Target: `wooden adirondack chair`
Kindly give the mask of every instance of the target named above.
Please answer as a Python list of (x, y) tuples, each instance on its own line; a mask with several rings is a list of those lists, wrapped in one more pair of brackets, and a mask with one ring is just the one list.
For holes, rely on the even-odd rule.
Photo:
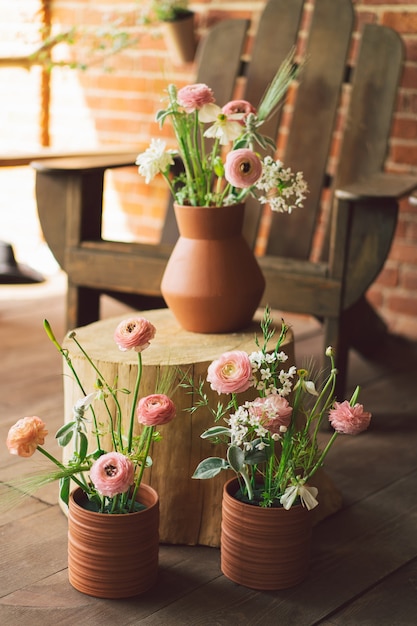
[[(376, 315), (363, 329), (371, 311), (363, 296), (382, 268), (389, 251), (397, 220), (398, 200), (417, 187), (417, 177), (388, 174), (384, 172), (392, 116), (402, 65), (403, 48), (400, 37), (392, 29), (367, 23), (361, 32), (359, 53), (354, 69), (346, 67), (354, 20), (352, 0), (316, 0), (305, 51), (307, 60), (298, 87), (283, 160), (286, 165), (303, 172), (311, 188), (304, 208), (287, 215), (273, 215), (266, 251), (260, 262), (267, 284), (263, 302), (279, 310), (311, 314), (324, 322), (326, 344), (336, 348), (340, 390), (344, 387), (348, 348), (358, 336), (363, 341), (375, 324)], [(101, 237), (103, 176), (106, 169), (134, 164), (137, 154), (132, 153), (113, 157), (73, 158), (33, 163), (37, 173), (37, 198), (39, 214), (45, 237), (57, 259), (68, 275), (68, 328), (98, 320), (100, 293), (115, 294), (139, 309), (160, 306), (160, 281), (176, 235), (173, 213), (169, 208), (160, 244), (155, 245), (135, 244), (105, 241)], [(238, 19), (221, 22), (210, 31), (199, 50), (196, 82), (205, 82), (213, 88), (218, 103), (225, 103), (232, 98), (236, 78), (243, 67), (246, 78), (245, 98), (256, 104), (282, 61), (297, 41), (305, 0), (269, 0), (261, 17), (249, 64), (242, 64), (241, 56), (248, 30), (248, 21)], [(328, 171), (329, 153), (337, 120), (342, 90), (350, 90), (350, 101), (338, 168), (333, 172)], [(320, 213), (323, 191), (327, 188), (332, 197), (328, 234), (319, 262), (311, 262), (311, 249)], [(258, 232), (260, 209), (258, 203), (248, 200), (245, 234), (253, 244)], [(280, 120), (279, 113), (269, 125), (267, 134), (277, 136)]]

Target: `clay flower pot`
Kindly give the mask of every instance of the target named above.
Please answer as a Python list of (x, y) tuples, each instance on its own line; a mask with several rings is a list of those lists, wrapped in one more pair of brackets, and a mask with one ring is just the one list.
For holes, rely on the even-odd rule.
[(140, 511), (128, 514), (102, 514), (84, 508), (87, 501), (85, 493), (78, 487), (70, 495), (68, 515), (68, 571), (70, 584), (79, 591), (88, 595), (103, 598), (122, 598), (137, 595), (148, 591), (156, 581), (158, 570), (159, 532), (159, 498), (155, 490), (146, 485), (141, 485), (136, 499), (147, 508)]
[(182, 14), (174, 20), (167, 20), (162, 22), (162, 26), (167, 47), (172, 56), (174, 62), (181, 64), (192, 62), (195, 56), (197, 44), (195, 33), (195, 16), (194, 12), (189, 11)]
[(244, 211), (244, 203), (230, 206), (220, 207), (198, 207), (174, 205), (180, 236), (169, 259), (161, 284), (161, 289), (164, 299), (179, 323), (185, 330), (201, 333), (227, 333), (242, 330), (250, 324), (254, 314), (259, 305), (265, 286), (265, 280), (254, 254), (242, 234)]
[(275, 508), (265, 508), (244, 503), (234, 497), (239, 487), (238, 479), (232, 479), (225, 484), (223, 493), (221, 539), (221, 569), (224, 575), (234, 582), (256, 590), (278, 590), (295, 586), (305, 578), (309, 567), (311, 535), (311, 518), (309, 512), (300, 505), (293, 506), (288, 511), (281, 507)]

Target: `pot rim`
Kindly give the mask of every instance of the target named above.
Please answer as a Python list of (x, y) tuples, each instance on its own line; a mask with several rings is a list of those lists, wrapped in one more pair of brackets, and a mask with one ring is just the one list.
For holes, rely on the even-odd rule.
[(84, 507), (80, 503), (81, 499), (87, 500), (87, 495), (82, 488), (78, 486), (70, 492), (69, 503), (78, 510), (80, 510), (87, 515), (93, 517), (99, 515), (108, 518), (116, 518), (118, 517), (125, 518), (132, 515), (139, 515), (150, 510), (156, 506), (159, 506), (159, 496), (155, 489), (149, 485), (141, 484), (138, 490), (136, 499), (139, 500), (141, 494), (143, 496), (144, 492), (148, 494), (149, 498), (148, 504), (145, 503), (145, 508), (139, 511), (135, 511), (130, 513), (120, 513), (104, 514), (97, 511), (92, 511)]

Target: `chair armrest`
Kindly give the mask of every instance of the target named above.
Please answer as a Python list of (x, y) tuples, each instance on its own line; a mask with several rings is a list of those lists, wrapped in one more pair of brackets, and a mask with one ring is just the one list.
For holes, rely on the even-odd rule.
[(134, 166), (138, 152), (122, 152), (117, 151), (113, 152), (99, 152), (92, 154), (82, 154), (78, 153), (77, 156), (64, 156), (50, 159), (34, 160), (30, 164), (36, 171), (43, 172), (72, 172), (102, 170), (128, 166)]
[(351, 183), (335, 190), (335, 197), (342, 200), (362, 200), (370, 198), (376, 198), (399, 199), (413, 192), (417, 187), (417, 175), (406, 175), (381, 172), (370, 176), (368, 178)]

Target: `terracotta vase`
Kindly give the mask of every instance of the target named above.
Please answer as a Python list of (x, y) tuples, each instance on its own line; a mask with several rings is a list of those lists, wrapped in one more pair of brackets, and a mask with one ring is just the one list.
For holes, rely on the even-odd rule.
[(190, 11), (172, 21), (164, 21), (162, 25), (168, 50), (171, 54), (173, 61), (180, 64), (192, 62), (195, 56), (197, 45), (195, 34), (195, 29), (194, 20), (195, 14)]
[(241, 585), (258, 590), (278, 590), (295, 586), (305, 578), (309, 567), (311, 536), (311, 517), (308, 511), (300, 505), (293, 506), (287, 511), (281, 507), (275, 508), (265, 508), (240, 502), (234, 496), (239, 487), (238, 479), (232, 479), (225, 484), (223, 493), (221, 539), (221, 570), (229, 579)]
[(88, 499), (79, 487), (70, 494), (68, 517), (68, 571), (70, 584), (79, 591), (90, 596), (113, 599), (134, 596), (148, 591), (156, 581), (158, 570), (159, 532), (159, 500), (157, 492), (147, 485), (141, 485), (136, 499), (147, 507), (143, 510), (128, 514), (103, 514), (83, 508)]
[(253, 252), (244, 238), (242, 232), (244, 213), (244, 203), (223, 207), (210, 207), (174, 206), (180, 235), (166, 267), (161, 284), (161, 289), (164, 299), (179, 323), (185, 330), (201, 333), (227, 333), (242, 330), (250, 324), (262, 297), (265, 286), (265, 280)]

